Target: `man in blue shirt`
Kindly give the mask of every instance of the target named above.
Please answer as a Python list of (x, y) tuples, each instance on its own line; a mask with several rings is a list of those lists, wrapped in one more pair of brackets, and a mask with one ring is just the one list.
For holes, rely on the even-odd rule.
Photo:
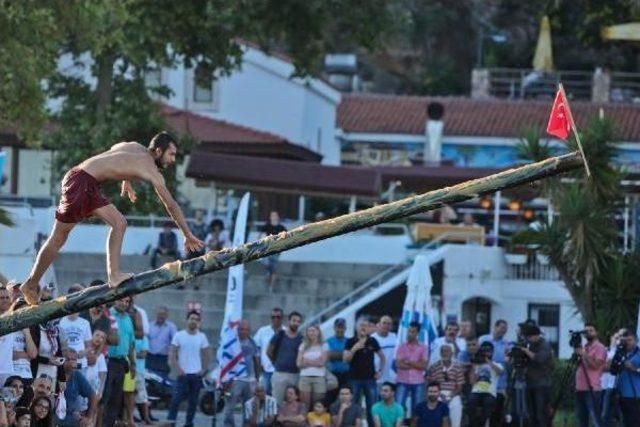
[(436, 382), (428, 383), (427, 390), (427, 399), (424, 401), (417, 404), (414, 409), (411, 425), (413, 427), (450, 427), (449, 409), (446, 403), (439, 400), (440, 394), (440, 385)]
[(135, 379), (135, 362), (136, 358), (135, 349), (135, 339), (133, 322), (127, 311), (130, 303), (130, 298), (126, 297), (116, 301), (110, 311), (111, 316), (115, 319), (118, 326), (119, 337), (118, 344), (108, 346), (108, 369), (102, 403), (105, 409), (103, 412), (103, 427), (112, 427), (122, 411), (123, 401), (123, 385), (126, 371), (130, 370), (133, 378)]
[(334, 322), (334, 329), (335, 335), (326, 340), (329, 351), (328, 364), (329, 371), (335, 375), (338, 381), (338, 387), (334, 390), (328, 392), (327, 401), (332, 402), (337, 398), (339, 389), (348, 384), (348, 380), (349, 364), (343, 361), (343, 355), (347, 339), (345, 335), (346, 327), (346, 320), (343, 318), (337, 318)]
[[(63, 367), (67, 380), (64, 395), (66, 402), (66, 414), (64, 419), (58, 419), (56, 425), (61, 426), (75, 426), (86, 427), (95, 425), (95, 418), (98, 402), (93, 389), (87, 380), (77, 368), (78, 362), (78, 355), (76, 351), (70, 348), (65, 351), (65, 361)], [(88, 399), (89, 403), (88, 410), (84, 413), (81, 412), (81, 402), (80, 398)]]
[[(493, 345), (494, 349), (492, 361), (500, 364), (506, 367), (506, 355), (510, 348), (509, 344), (505, 337), (508, 330), (508, 325), (505, 319), (499, 319), (494, 324), (494, 328), (492, 334), (481, 336), (478, 343), (481, 345), (485, 342), (489, 342)], [(507, 380), (507, 370), (505, 369), (498, 379), (497, 396), (494, 410), (490, 418), (490, 427), (496, 427), (502, 426)]]
[(626, 354), (623, 365), (618, 376), (618, 390), (620, 394), (620, 405), (623, 416), (625, 427), (637, 426), (640, 419), (640, 350), (638, 347), (637, 336), (630, 329), (626, 329), (622, 334), (621, 343), (624, 343)]

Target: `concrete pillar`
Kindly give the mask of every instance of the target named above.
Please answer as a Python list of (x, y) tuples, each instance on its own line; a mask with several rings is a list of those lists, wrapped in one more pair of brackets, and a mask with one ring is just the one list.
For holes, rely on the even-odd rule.
[(351, 196), (349, 206), (349, 213), (354, 213), (356, 210), (357, 196), (353, 195), (355, 196)]
[(494, 239), (493, 246), (496, 247), (499, 245), (499, 236), (500, 222), (501, 200), (501, 191), (496, 191), (494, 198), (494, 212), (493, 229)]
[(472, 70), (471, 95), (471, 99), (485, 99), (490, 97), (490, 73), (488, 69), (482, 68), (477, 68)]
[(304, 195), (300, 195), (299, 197), (298, 216), (298, 220), (301, 224), (305, 222), (305, 210), (306, 200)]
[(604, 70), (600, 67), (597, 67), (593, 73), (592, 82), (591, 101), (599, 103), (605, 103), (609, 102), (610, 96), (611, 77), (608, 71)]

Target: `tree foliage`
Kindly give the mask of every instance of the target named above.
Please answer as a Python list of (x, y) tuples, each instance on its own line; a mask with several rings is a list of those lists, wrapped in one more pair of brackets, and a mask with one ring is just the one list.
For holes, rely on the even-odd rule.
[[(545, 223), (535, 238), (558, 271), (578, 310), (585, 319), (596, 321), (607, 330), (613, 325), (628, 325), (634, 323), (639, 293), (631, 290), (633, 279), (638, 277), (637, 266), (638, 254), (625, 255), (621, 252), (615, 213), (621, 206), (622, 195), (619, 186), (621, 174), (612, 161), (616, 153), (614, 123), (606, 119), (593, 118), (581, 135), (584, 150), (592, 172), (591, 178), (587, 179), (582, 170), (571, 174), (572, 182), (558, 183), (546, 191), (558, 215), (551, 223)], [(521, 156), (532, 160), (541, 154), (541, 142), (532, 137), (523, 140), (519, 152)], [(616, 315), (607, 320), (605, 314), (615, 310)], [(575, 140), (570, 142), (571, 149), (577, 149)], [(628, 300), (620, 297), (621, 292), (627, 292)]]
[[(368, 48), (375, 45), (388, 20), (387, 0), (360, 1), (356, 0), (215, 0), (198, 1), (142, 0), (60, 0), (15, 2), (6, 0), (0, 12), (0, 34), (3, 48), (0, 52), (0, 125), (17, 125), (30, 142), (35, 141), (46, 120), (52, 122), (54, 131), (47, 144), (58, 151), (55, 164), (59, 173), (83, 159), (106, 149), (115, 142), (126, 140), (145, 141), (164, 126), (157, 107), (145, 86), (145, 73), (151, 68), (176, 66), (197, 67), (200, 75), (225, 75), (241, 65), (243, 41), (252, 41), (268, 51), (275, 50), (287, 53), (292, 57), (298, 75), (316, 72), (321, 64), (322, 54), (333, 48), (336, 31), (343, 40)], [(137, 209), (144, 211), (154, 210), (158, 207), (155, 202), (142, 197)], [(57, 99), (57, 107), (48, 114), (44, 108), (46, 96)], [(66, 69), (55, 69), (59, 55), (74, 62)], [(166, 93), (167, 87), (158, 89)]]

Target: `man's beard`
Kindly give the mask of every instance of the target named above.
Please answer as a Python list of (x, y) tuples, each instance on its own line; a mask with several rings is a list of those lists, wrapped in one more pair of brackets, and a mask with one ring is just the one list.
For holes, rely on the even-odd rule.
[(430, 397), (432, 396), (428, 397), (428, 401), (434, 403), (432, 402), (436, 402), (438, 401), (438, 397)]

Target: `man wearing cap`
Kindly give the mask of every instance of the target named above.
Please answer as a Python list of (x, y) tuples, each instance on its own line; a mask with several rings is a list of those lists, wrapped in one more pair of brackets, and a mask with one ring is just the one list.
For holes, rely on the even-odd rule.
[(346, 320), (343, 318), (337, 318), (334, 322), (334, 331), (335, 335), (326, 340), (329, 348), (329, 362), (328, 366), (330, 371), (335, 375), (338, 381), (339, 387), (336, 389), (328, 392), (327, 401), (333, 401), (337, 398), (339, 389), (348, 384), (348, 380), (349, 364), (343, 361), (343, 355), (347, 339), (345, 335), (346, 327)]
[(550, 345), (545, 339), (541, 337), (541, 331), (538, 326), (525, 323), (521, 325), (521, 331), (528, 344), (526, 347), (518, 346), (526, 355), (530, 359), (527, 369), (526, 376), (526, 380), (528, 400), (531, 405), (529, 412), (531, 419), (532, 425), (541, 426), (549, 426), (549, 412), (551, 379), (554, 365), (554, 356), (553, 351)]

